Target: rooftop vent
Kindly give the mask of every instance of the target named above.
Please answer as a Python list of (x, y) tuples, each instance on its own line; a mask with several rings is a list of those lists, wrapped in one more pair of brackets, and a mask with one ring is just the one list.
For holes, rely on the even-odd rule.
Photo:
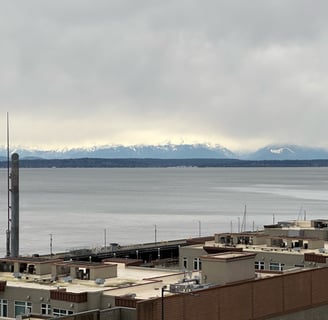
[(72, 277), (70, 276), (68, 276), (64, 278), (64, 282), (72, 283)]
[(96, 284), (101, 285), (105, 283), (105, 280), (101, 278), (97, 278), (95, 281)]

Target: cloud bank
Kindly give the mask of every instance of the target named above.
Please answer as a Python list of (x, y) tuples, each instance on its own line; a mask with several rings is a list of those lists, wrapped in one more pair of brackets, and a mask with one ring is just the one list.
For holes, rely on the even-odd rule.
[(271, 143), (278, 142), (328, 147), (325, 137), (328, 116), (327, 91), (327, 49), (328, 23), (326, 17), (328, 6), (326, 1), (237, 1), (201, 1), (187, 0), (175, 1), (79, 0), (55, 1), (27, 0), (0, 3), (0, 38), (2, 46), (0, 53), (0, 103), (4, 128), (6, 111), (10, 113), (12, 143), (45, 148), (114, 144), (152, 144), (168, 142), (208, 142), (222, 145), (234, 150), (251, 149)]

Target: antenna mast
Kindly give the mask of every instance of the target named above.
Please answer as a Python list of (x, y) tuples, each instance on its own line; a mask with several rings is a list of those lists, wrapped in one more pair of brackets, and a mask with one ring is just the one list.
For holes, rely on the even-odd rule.
[(6, 255), (9, 257), (11, 253), (10, 246), (10, 228), (11, 214), (10, 195), (10, 162), (9, 153), (10, 155), (9, 146), (9, 115), (7, 111), (7, 198), (8, 212), (7, 221), (6, 240)]

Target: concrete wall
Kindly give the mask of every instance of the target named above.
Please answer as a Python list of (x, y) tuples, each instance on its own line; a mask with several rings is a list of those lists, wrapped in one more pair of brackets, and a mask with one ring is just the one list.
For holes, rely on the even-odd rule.
[[(293, 268), (298, 265), (313, 266), (308, 263), (304, 262), (304, 254), (290, 249), (286, 249), (283, 252), (281, 248), (273, 249), (275, 248), (265, 249), (260, 251), (256, 251), (252, 250), (253, 246), (249, 246), (249, 248), (246, 248), (242, 251), (256, 253), (255, 261), (265, 261), (265, 269), (269, 271), (270, 262), (281, 263), (285, 265), (283, 269), (288, 269)], [(180, 249), (179, 261), (180, 269), (183, 270), (183, 259), (185, 256), (188, 260), (188, 270), (193, 270), (193, 263), (194, 259), (206, 254), (204, 250), (198, 246), (188, 246), (182, 247)], [(324, 264), (320, 264), (320, 266), (324, 266)]]
[(115, 264), (106, 264), (104, 267), (100, 268), (90, 268), (90, 279), (93, 280), (100, 278), (106, 279), (107, 278), (112, 278), (117, 277), (117, 265)]
[(101, 297), (100, 309), (104, 310), (105, 309), (111, 308), (115, 306), (115, 296), (104, 294), (102, 294)]
[(52, 263), (48, 263), (50, 264), (42, 264), (38, 265), (40, 266), (40, 274), (42, 275), (47, 274), (51, 274), (52, 268)]
[[(274, 318), (274, 320), (282, 319), (286, 320), (295, 319), (292, 314), (301, 312), (304, 314), (313, 312), (317, 314), (319, 318), (303, 318), (306, 319), (326, 319), (326, 314), (320, 315), (320, 308), (315, 311), (315, 308), (328, 305), (328, 268), (322, 268), (252, 281), (248, 281), (237, 284), (216, 287), (201, 291), (197, 291), (195, 295), (189, 295), (185, 294), (176, 296), (169, 296), (164, 299), (165, 319), (176, 320), (246, 320), (256, 320)], [(137, 303), (138, 320), (161, 320), (161, 299), (155, 299)], [(280, 318), (283, 316), (289, 316), (289, 318)]]
[(61, 276), (65, 275), (66, 276), (70, 274), (70, 268), (69, 266), (59, 265), (53, 264), (51, 267), (51, 272), (52, 276)]
[(31, 288), (26, 288), (20, 287), (18, 291), (16, 287), (7, 286), (4, 292), (0, 292), (0, 299), (4, 299), (8, 300), (8, 317), (15, 317), (14, 310), (14, 301), (28, 301), (32, 303), (32, 313), (41, 313), (41, 303), (50, 303), (46, 301), (50, 298), (49, 290), (31, 290)]
[[(289, 235), (289, 229), (273, 228), (265, 228), (264, 232), (269, 236), (273, 237), (277, 236), (278, 237), (283, 236), (281, 237), (285, 236), (285, 237)], [(299, 230), (294, 230), (297, 235), (299, 235)]]
[(180, 270), (184, 270), (183, 259), (187, 257), (188, 263), (187, 270), (189, 271), (193, 271), (194, 263), (194, 258), (198, 258), (202, 255), (206, 255), (207, 253), (203, 248), (202, 246), (198, 245), (193, 245), (191, 246), (184, 246), (179, 248), (179, 264)]
[(88, 297), (87, 302), (76, 303), (74, 302), (51, 299), (50, 294), (50, 290), (39, 289), (33, 288), (16, 287), (12, 286), (6, 286), (6, 290), (0, 293), (0, 299), (4, 299), (8, 300), (8, 317), (15, 317), (14, 310), (14, 305), (15, 301), (27, 301), (32, 303), (32, 313), (37, 314), (41, 314), (41, 304), (45, 303), (51, 305), (51, 309), (57, 308), (62, 309), (69, 310), (75, 313), (80, 312), (84, 312), (88, 310), (99, 309), (101, 308), (102, 292), (88, 292)]
[(295, 229), (289, 228), (291, 229), (285, 228), (287, 229), (273, 228), (265, 228), (265, 233), (271, 236), (286, 236), (290, 235), (291, 236), (295, 236), (300, 235), (306, 238), (318, 238), (324, 240), (328, 240), (328, 229)]
[(202, 265), (202, 283), (207, 283), (219, 285), (244, 280), (255, 279), (254, 262), (254, 256), (246, 259), (244, 258), (236, 260), (228, 261), (230, 260), (225, 260), (209, 259), (201, 257)]
[(26, 262), (22, 263), (21, 261), (16, 261), (18, 262), (14, 262), (14, 272), (22, 272), (21, 267), (25, 265), (26, 265), (26, 269), (24, 271), (28, 272), (29, 265), (33, 265), (35, 269), (35, 275), (42, 275), (51, 274), (52, 267), (52, 263), (44, 263), (30, 262)]
[(271, 262), (274, 263), (281, 263), (285, 265), (283, 269), (288, 269), (294, 267), (296, 266), (294, 265), (300, 265), (304, 264), (304, 254), (303, 254), (296, 252), (292, 252), (284, 253), (277, 251), (262, 251), (256, 254), (255, 261), (263, 261), (265, 264), (265, 269), (269, 271), (269, 266)]
[(100, 291), (96, 292), (88, 292), (88, 297), (87, 308), (88, 310), (99, 309), (101, 308), (101, 302), (102, 294), (104, 294)]
[(313, 230), (309, 229), (305, 229), (304, 232), (304, 237), (314, 238), (318, 238), (324, 240), (328, 240), (328, 230), (326, 229), (315, 229)]
[(91, 280), (95, 280), (98, 278), (104, 278), (102, 279), (118, 277), (117, 276), (117, 265), (115, 264), (105, 264), (102, 266), (93, 267), (91, 266), (77, 266), (73, 265), (69, 266), (69, 269), (61, 266), (57, 266), (55, 270), (53, 267), (52, 271), (55, 272), (55, 275), (59, 275), (69, 270), (69, 274), (74, 280), (75, 278), (82, 279), (82, 278), (79, 273), (82, 272), (83, 276), (84, 279)]

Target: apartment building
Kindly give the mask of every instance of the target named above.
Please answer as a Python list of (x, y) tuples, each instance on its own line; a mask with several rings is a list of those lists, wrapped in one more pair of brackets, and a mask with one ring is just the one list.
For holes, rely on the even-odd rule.
[(124, 309), (124, 313), (130, 319), (136, 319), (136, 302), (161, 297), (161, 287), (181, 282), (188, 277), (195, 275), (199, 277), (199, 273), (187, 274), (178, 270), (170, 270), (127, 266), (126, 263), (69, 261), (61, 259), (48, 259), (37, 257), (20, 257), (18, 258), (6, 258), (0, 259), (0, 317), (16, 318), (17, 316), (34, 315), (51, 318), (61, 316), (68, 316), (87, 312), (91, 310), (107, 310), (112, 314), (118, 308)]
[(174, 270), (129, 266), (128, 261), (104, 261), (100, 263), (76, 261), (64, 261), (63, 259), (32, 257), (6, 258), (0, 259), (0, 316), (9, 318), (26, 317), (50, 318), (63, 317), (76, 320), (202, 320), (280, 319), (287, 320), (299, 318), (315, 318), (321, 320), (328, 311), (328, 269), (324, 247), (325, 241), (322, 235), (317, 237), (313, 234), (278, 232), (276, 227), (269, 227), (275, 231), (252, 232), (235, 234), (225, 233), (216, 234), (213, 241), (181, 247), (180, 269)]
[(315, 220), (313, 221), (302, 221), (280, 222), (276, 225), (266, 226), (261, 231), (237, 233), (223, 233), (215, 234), (214, 241), (208, 241), (202, 244), (197, 244), (180, 248), (179, 263), (181, 269), (192, 270), (201, 270), (201, 256), (210, 253), (219, 253), (229, 251), (239, 251), (255, 253), (255, 268), (260, 271), (279, 271), (291, 269), (299, 267), (318, 267), (327, 266), (328, 250), (326, 253), (327, 227), (326, 220)]

